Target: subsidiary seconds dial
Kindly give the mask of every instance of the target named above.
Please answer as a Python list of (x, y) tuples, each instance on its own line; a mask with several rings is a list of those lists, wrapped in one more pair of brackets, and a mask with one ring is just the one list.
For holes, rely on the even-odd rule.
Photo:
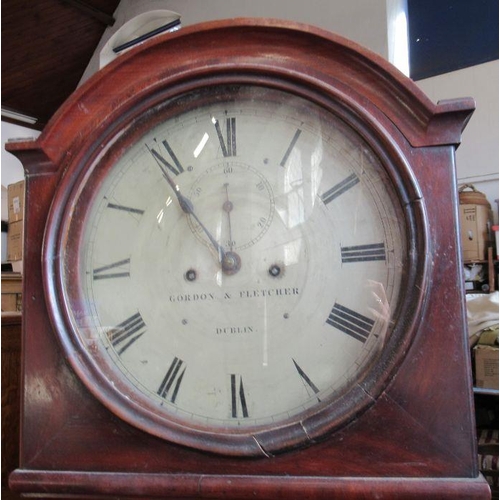
[[(190, 192), (190, 198), (199, 210), (205, 214), (210, 221), (210, 226), (220, 232), (223, 246), (231, 251), (238, 251), (249, 247), (261, 239), (269, 228), (273, 219), (275, 207), (272, 189), (264, 174), (257, 169), (233, 159), (224, 161), (209, 168), (195, 181)], [(190, 226), (195, 235), (204, 242), (205, 238), (195, 221), (189, 219)], [(218, 202), (219, 210), (213, 211)]]

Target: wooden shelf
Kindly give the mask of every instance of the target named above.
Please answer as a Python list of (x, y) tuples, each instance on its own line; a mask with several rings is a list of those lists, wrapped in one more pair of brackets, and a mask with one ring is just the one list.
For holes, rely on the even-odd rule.
[(499, 389), (481, 388), (477, 387), (473, 387), (473, 390), (474, 394), (483, 395), (499, 396)]

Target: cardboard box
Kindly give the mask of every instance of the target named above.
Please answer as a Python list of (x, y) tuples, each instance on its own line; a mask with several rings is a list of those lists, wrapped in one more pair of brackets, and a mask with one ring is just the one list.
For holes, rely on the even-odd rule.
[(24, 223), (22, 220), (17, 222), (9, 223), (7, 242), (7, 261), (17, 261), (22, 260), (23, 254), (23, 229)]
[(493, 231), (495, 236), (495, 241), (496, 251), (497, 259), (499, 256), (499, 249), (500, 251), (499, 244), (499, 227), (500, 226), (496, 225), (491, 227)]
[(17, 298), (17, 296), (13, 294), (3, 294), (2, 292), (1, 297), (1, 312), (14, 312), (18, 310), (17, 307), (18, 303)]
[(486, 345), (478, 345), (474, 348), (475, 362), (476, 386), (482, 388), (499, 389), (499, 349), (500, 348)]
[(2, 286), (1, 295), (1, 312), (19, 312), (22, 308), (22, 278), (20, 274), (16, 273), (12, 273), (2, 273), (1, 286)]
[(8, 219), (9, 223), (17, 222), (23, 220), (24, 216), (24, 209), (25, 201), (24, 203), (25, 193), (25, 181), (23, 180), (8, 186)]
[(14, 273), (18, 273), (22, 275), (23, 271), (23, 260), (20, 260), (16, 261), (11, 261), (10, 264), (12, 265), (12, 269)]
[(463, 259), (472, 261), (485, 260), (488, 241), (488, 225), (490, 220), (488, 207), (482, 205), (466, 204), (460, 204), (459, 208), (460, 212), (461, 244)]

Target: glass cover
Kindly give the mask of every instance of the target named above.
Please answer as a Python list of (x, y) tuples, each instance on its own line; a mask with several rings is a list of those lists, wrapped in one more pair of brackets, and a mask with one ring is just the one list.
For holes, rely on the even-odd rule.
[(391, 334), (404, 282), (408, 243), (405, 218), (398, 195), (378, 155), (365, 139), (343, 118), (321, 106), (285, 92), (257, 86), (227, 86), (194, 92), (166, 103), (142, 120), (141, 131), (131, 147), (114, 156), (101, 156), (75, 198), (76, 212), (85, 214), (83, 222), (69, 222), (69, 238), (78, 255), (78, 272), (64, 268), (63, 284), (75, 331), (97, 365), (106, 366), (109, 382), (133, 404), (194, 427), (241, 429), (289, 421), (341, 396), (370, 370)]

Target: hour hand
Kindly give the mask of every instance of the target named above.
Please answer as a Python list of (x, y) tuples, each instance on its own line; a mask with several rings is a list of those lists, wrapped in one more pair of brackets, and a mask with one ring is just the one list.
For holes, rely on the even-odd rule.
[(217, 251), (219, 263), (221, 264), (222, 271), (226, 274), (234, 274), (239, 270), (241, 263), (239, 256), (233, 252), (225, 252), (223, 248), (213, 236), (211, 233), (201, 221), (195, 212), (193, 204), (190, 200), (181, 193), (179, 188), (172, 178), (167, 169), (152, 152), (152, 151), (148, 146), (148, 149), (156, 161), (161, 171), (163, 176), (167, 181), (175, 195), (178, 201), (179, 205), (183, 212), (193, 217), (194, 219), (204, 232), (211, 244), (215, 249)]

